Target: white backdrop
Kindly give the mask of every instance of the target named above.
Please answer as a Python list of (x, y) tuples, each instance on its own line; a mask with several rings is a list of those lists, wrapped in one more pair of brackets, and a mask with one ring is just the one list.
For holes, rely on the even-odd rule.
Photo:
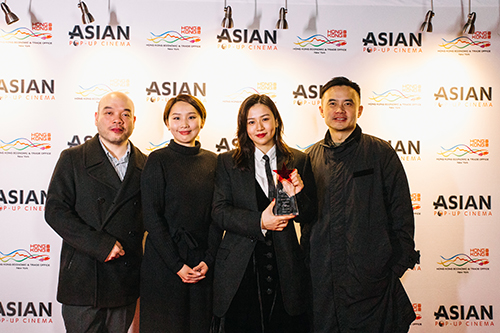
[(499, 37), (499, 1), (471, 1), (477, 16), (475, 36), (460, 33), (468, 13), (468, 1), (443, 0), (436, 3), (433, 34), (418, 32), (431, 1), (354, 1), (288, 0), (288, 30), (274, 30), (283, 1), (228, 1), (234, 12), (235, 29), (222, 30), (223, 1), (86, 0), (96, 22), (83, 26), (77, 1), (10, 0), (8, 4), (21, 20), (9, 26), (0, 18), (0, 332), (63, 332), (60, 306), (55, 299), (61, 239), (43, 222), (45, 196), (51, 173), (61, 151), (95, 134), (94, 116), (100, 96), (112, 90), (126, 91), (135, 102), (137, 119), (132, 141), (145, 153), (164, 145), (171, 137), (161, 120), (165, 101), (181, 92), (190, 93), (203, 100), (209, 115), (200, 136), (203, 147), (218, 153), (233, 148), (238, 107), (242, 100), (255, 91), (273, 97), (284, 119), (286, 140), (290, 146), (304, 148), (323, 138), (326, 128), (318, 110), (319, 86), (335, 76), (344, 75), (361, 84), (364, 112), (359, 122), (364, 131), (390, 141), (403, 161), (410, 182), (416, 221), (416, 244), (422, 255), (420, 264), (402, 278), (418, 316), (410, 332), (496, 332), (495, 310), (500, 306), (498, 255), (500, 230), (495, 209), (499, 194), (498, 159), (494, 150), (499, 140), (496, 92), (500, 84)]

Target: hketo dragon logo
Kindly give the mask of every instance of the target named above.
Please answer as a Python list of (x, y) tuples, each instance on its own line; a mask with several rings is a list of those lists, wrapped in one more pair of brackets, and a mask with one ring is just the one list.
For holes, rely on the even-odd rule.
[(434, 208), (434, 216), (441, 217), (475, 217), (479, 218), (484, 217), (490, 217), (493, 215), (491, 209), (491, 195), (452, 195), (448, 196), (442, 195), (438, 195), (437, 199), (433, 202)]
[(293, 50), (298, 51), (307, 51), (311, 52), (315, 54), (327, 54), (333, 52), (347, 51), (347, 30), (337, 29), (326, 30), (326, 35), (322, 34), (315, 34), (308, 37), (304, 38), (297, 36), (297, 41), (294, 42), (295, 48), (294, 46)]
[(238, 50), (261, 51), (274, 51), (278, 50), (277, 43), (277, 30), (271, 30), (273, 31), (265, 30), (261, 31), (257, 30), (239, 29), (223, 29), (219, 35), (217, 35), (218, 45), (218, 49), (227, 50), (234, 49)]
[(52, 32), (52, 23), (44, 22), (33, 22), (31, 28), (23, 27), (17, 28), (10, 31), (7, 31), (3, 29), (0, 29), (0, 44), (4, 43), (15, 44), (21, 47), (30, 47), (36, 45), (48, 45), (52, 44)]
[(493, 305), (470, 305), (468, 306), (455, 304), (450, 306), (440, 305), (436, 312), (434, 312), (435, 320), (435, 326), (438, 327), (454, 327), (452, 328), (461, 327), (465, 330), (468, 327), (481, 327), (485, 330), (491, 328), (492, 333), (495, 329), (495, 325), (493, 319)]
[(130, 86), (130, 80), (125, 78), (115, 78), (106, 83), (100, 83), (80, 84), (75, 92), (75, 99), (80, 101), (84, 100), (87, 101), (89, 100), (98, 101), (105, 95), (111, 92), (115, 91), (119, 91), (128, 94)]
[(105, 27), (89, 25), (82, 27), (79, 25), (75, 25), (72, 31), (69, 32), (69, 45), (76, 46), (84, 46), (123, 47), (127, 47), (131, 46), (130, 41), (130, 26), (113, 26), (107, 25)]
[(401, 32), (397, 33), (391, 32), (381, 32), (377, 34), (373, 32), (368, 32), (366, 37), (362, 39), (363, 45), (363, 52), (372, 53), (385, 53), (408, 54), (422, 53), (422, 33), (407, 33)]
[(476, 31), (473, 35), (469, 36), (460, 36), (450, 40), (443, 38), (441, 44), (439, 44), (440, 50), (439, 48), (438, 52), (454, 53), (462, 56), (469, 56), (477, 54), (486, 52), (487, 53), (491, 53), (491, 38), (492, 34), (491, 31)]
[(415, 321), (412, 324), (412, 326), (422, 326), (422, 304), (420, 303), (413, 303), (412, 305), (415, 313), (416, 317)]
[(50, 244), (30, 244), (29, 248), (19, 248), (12, 250), (0, 250), (0, 268), (14, 268), (18, 270), (27, 270), (31, 268), (37, 268), (50, 267)]
[(258, 82), (253, 86), (247, 86), (234, 91), (226, 95), (222, 101), (224, 103), (235, 103), (240, 104), (249, 96), (253, 94), (264, 94), (274, 100), (277, 96), (277, 82), (268, 82), (262, 81), (264, 82)]
[(0, 139), (0, 155), (9, 156), (15, 156), (19, 158), (24, 158), (37, 157), (43, 155), (51, 155), (50, 149), (52, 148), (51, 141), (51, 133), (45, 132), (42, 133), (38, 132), (33, 132), (30, 136), (26, 137), (19, 137), (12, 139)]
[(489, 146), (489, 139), (481, 138), (473, 138), (475, 139), (470, 139), (468, 143), (463, 143), (453, 144), (449, 146), (440, 146), (441, 150), (436, 153), (440, 156), (435, 159), (438, 161), (453, 162), (462, 165), (466, 165), (471, 163), (484, 162), (488, 162), (490, 153)]
[(43, 212), (45, 209), (45, 203), (47, 194), (45, 190), (35, 190), (31, 189), (27, 190), (23, 189), (5, 189), (0, 188), (0, 212), (4, 211), (21, 212)]
[(441, 256), (437, 263), (440, 266), (436, 268), (439, 271), (455, 271), (461, 274), (467, 274), (472, 272), (483, 271), (488, 271), (489, 269), (490, 260), (489, 256), (490, 252), (488, 248), (471, 248), (468, 254), (466, 253), (458, 253), (454, 255), (450, 256)]
[(411, 193), (412, 208), (413, 208), (414, 215), (421, 215), (421, 210), (422, 206), (421, 201), (421, 193)]
[(205, 103), (206, 92), (207, 88), (205, 82), (179, 82), (163, 81), (165, 82), (152, 81), (146, 89), (146, 100), (153, 103), (157, 102), (161, 102), (166, 103), (171, 98), (175, 97), (180, 94), (188, 94), (197, 97), (201, 102)]
[(191, 48), (200, 48), (201, 36), (201, 26), (183, 26), (180, 28), (180, 32), (175, 30), (170, 30), (159, 33), (150, 32), (150, 37), (146, 39), (148, 42), (145, 46), (152, 47), (157, 47), (165, 49), (171, 51), (178, 51), (182, 49)]
[(5, 100), (18, 100), (41, 101), (48, 101), (55, 100), (55, 79), (46, 80), (48, 79), (6, 79), (0, 78), (0, 101)]
[(489, 108), (493, 108), (492, 93), (492, 87), (485, 87), (482, 86), (478, 87), (440, 87), (436, 93), (434, 93), (435, 103), (436, 107), (444, 107)]
[(370, 101), (368, 103), (369, 106), (380, 106), (385, 107), (391, 109), (399, 109), (411, 107), (421, 107), (421, 93), (422, 89), (420, 84), (411, 83), (407, 83), (398, 88), (394, 88), (386, 89), (379, 91), (372, 91), (372, 94), (369, 98)]

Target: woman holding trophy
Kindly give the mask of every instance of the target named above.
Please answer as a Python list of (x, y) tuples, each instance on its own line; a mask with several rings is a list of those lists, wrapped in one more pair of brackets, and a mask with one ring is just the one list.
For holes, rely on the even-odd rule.
[[(307, 245), (308, 226), (314, 219), (316, 212), (316, 190), (309, 160), (306, 154), (287, 146), (283, 140), (283, 122), (274, 102), (266, 95), (253, 94), (243, 101), (238, 114), (237, 149), (218, 155), (212, 216), (215, 223), (225, 234), (217, 252), (214, 282), (214, 314), (220, 321), (220, 332), (309, 332), (307, 311), (309, 307), (308, 279), (304, 249)], [(303, 241), (299, 244), (294, 221), (300, 224)]]

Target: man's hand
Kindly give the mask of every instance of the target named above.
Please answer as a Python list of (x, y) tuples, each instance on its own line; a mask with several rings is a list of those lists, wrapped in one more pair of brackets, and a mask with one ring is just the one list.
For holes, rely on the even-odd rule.
[(106, 262), (113, 260), (125, 255), (125, 251), (124, 251), (122, 246), (117, 240), (113, 248), (109, 254), (105, 261)]
[[(177, 272), (177, 275), (181, 278), (182, 282), (187, 283), (196, 283), (205, 278), (205, 274), (204, 276), (200, 271), (195, 271), (185, 264), (184, 264), (182, 268)], [(207, 269), (208, 271), (208, 266)]]
[(261, 219), (261, 228), (265, 230), (282, 231), (287, 225), (290, 219), (295, 218), (295, 215), (289, 214), (291, 215), (279, 215), (277, 216), (273, 214), (273, 209), (275, 205), (275, 198), (266, 209), (262, 212)]

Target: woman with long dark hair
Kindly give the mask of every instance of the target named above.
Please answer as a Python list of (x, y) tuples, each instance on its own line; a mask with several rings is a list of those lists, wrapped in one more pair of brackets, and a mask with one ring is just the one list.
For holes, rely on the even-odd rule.
[[(308, 157), (303, 153), (287, 146), (283, 140), (283, 122), (274, 102), (268, 96), (255, 94), (246, 99), (239, 108), (237, 133), (238, 143), (236, 150), (218, 155), (212, 216), (215, 224), (226, 232), (217, 252), (214, 282), (214, 313), (220, 320), (220, 332), (308, 332), (309, 326), (306, 313), (309, 297), (307, 293), (308, 277), (304, 261), (305, 255), (302, 247), (299, 243), (294, 222), (298, 222), (302, 227), (314, 220), (315, 208), (315, 187)], [(273, 210), (276, 203), (275, 179), (270, 172), (282, 168), (294, 170), (286, 181), (293, 187), (298, 204), (299, 215), (274, 215)]]

